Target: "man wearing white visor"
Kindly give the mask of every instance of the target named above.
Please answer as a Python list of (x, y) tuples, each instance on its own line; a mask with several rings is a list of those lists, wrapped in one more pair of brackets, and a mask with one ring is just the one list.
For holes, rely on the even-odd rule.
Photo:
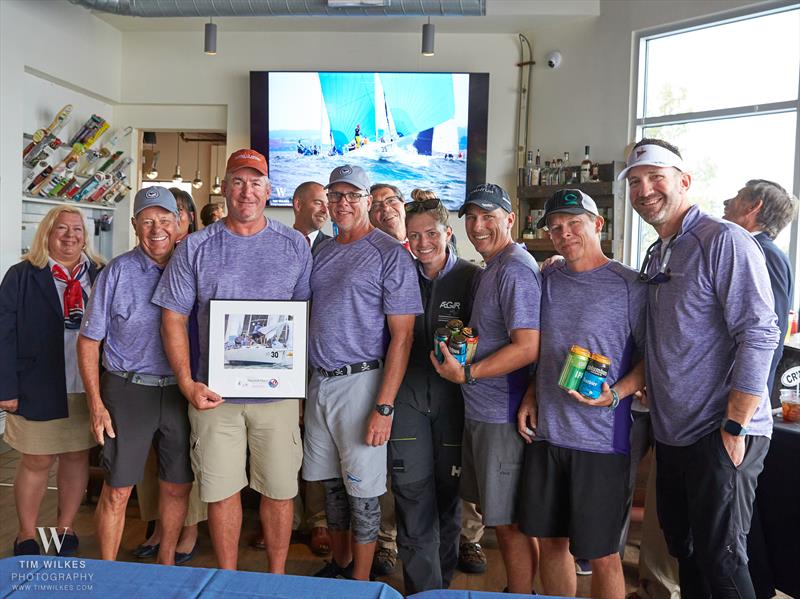
[(779, 336), (770, 283), (762, 251), (753, 236), (739, 226), (703, 213), (687, 199), (692, 180), (677, 148), (659, 139), (644, 139), (635, 145), (619, 178), (628, 178), (632, 208), (660, 235), (644, 257), (638, 280), (649, 287), (645, 352), (647, 389), (656, 444), (658, 516), (670, 553), (678, 559), (681, 596), (694, 598), (721, 597), (756, 598), (747, 565), (746, 544), (758, 475), (762, 469), (773, 428), (766, 382), (773, 352), (777, 346)]

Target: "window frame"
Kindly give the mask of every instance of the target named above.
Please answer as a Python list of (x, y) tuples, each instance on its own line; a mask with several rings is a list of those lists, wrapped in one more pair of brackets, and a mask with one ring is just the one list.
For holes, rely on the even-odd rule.
[[(694, 123), (788, 112), (795, 112), (795, 152), (793, 184), (791, 191), (795, 197), (800, 197), (800, 68), (798, 68), (798, 91), (794, 100), (652, 117), (645, 117), (646, 97), (642, 97), (647, 91), (647, 41), (778, 13), (800, 10), (800, 4), (795, 0), (785, 0), (708, 16), (686, 22), (638, 31), (633, 35), (629, 138), (639, 140), (644, 128), (658, 126)], [(625, 216), (625, 233), (623, 245), (624, 261), (635, 268), (640, 266), (640, 242), (642, 229), (647, 226), (632, 208), (627, 198), (626, 189)], [(790, 224), (789, 260), (795, 274), (800, 272), (800, 216)], [(800, 281), (795, 280), (794, 297), (790, 299), (792, 308), (796, 310), (800, 296)], [(643, 108), (641, 117), (639, 111), (640, 102)]]

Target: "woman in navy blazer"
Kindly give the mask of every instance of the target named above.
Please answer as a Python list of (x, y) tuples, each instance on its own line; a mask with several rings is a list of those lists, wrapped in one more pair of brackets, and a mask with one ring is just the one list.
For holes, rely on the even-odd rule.
[(71, 528), (88, 483), (88, 450), (95, 444), (89, 426), (88, 411), (78, 370), (75, 345), (85, 304), (101, 261), (88, 246), (86, 224), (80, 209), (69, 206), (57, 206), (48, 212), (39, 225), (30, 251), (20, 262), (9, 269), (0, 285), (0, 408), (7, 411), (4, 441), (22, 454), (15, 478), (14, 491), (19, 530), (14, 546), (14, 555), (39, 554), (40, 550), (35, 534), (39, 508), (45, 493), (50, 470), (58, 457), (58, 523), (44, 523), (46, 527), (56, 524), (61, 542), (60, 555), (75, 555), (79, 540)]

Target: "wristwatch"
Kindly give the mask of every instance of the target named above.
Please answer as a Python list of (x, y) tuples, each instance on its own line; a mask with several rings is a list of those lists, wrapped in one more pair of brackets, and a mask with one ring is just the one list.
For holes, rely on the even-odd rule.
[(477, 381), (471, 374), (471, 364), (465, 362), (464, 366), (465, 384), (470, 385), (476, 385)]
[(739, 423), (733, 420), (727, 418), (723, 420), (722, 427), (723, 430), (730, 435), (739, 437), (747, 435), (747, 429)]
[(389, 404), (376, 404), (375, 409), (380, 415), (385, 416), (391, 416), (394, 410), (394, 406)]

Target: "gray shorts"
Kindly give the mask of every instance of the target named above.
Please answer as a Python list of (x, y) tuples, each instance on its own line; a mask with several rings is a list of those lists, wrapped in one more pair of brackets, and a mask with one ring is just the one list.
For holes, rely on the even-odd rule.
[(460, 494), (465, 501), (478, 504), (485, 526), (509, 525), (516, 522), (516, 507), (525, 443), (518, 433), (516, 423), (485, 423), (465, 418), (462, 451), (462, 464)]
[(101, 397), (110, 414), (116, 437), (112, 438), (106, 435), (101, 460), (106, 482), (110, 487), (125, 487), (134, 485), (142, 479), (147, 458), (151, 446), (155, 447), (158, 460), (158, 479), (173, 483), (191, 483), (194, 479), (190, 461), (189, 444), (190, 427), (187, 412), (187, 401), (180, 392), (177, 385), (161, 387), (139, 385), (107, 372), (101, 376)]
[(364, 498), (378, 497), (386, 492), (387, 446), (372, 447), (365, 443), (367, 423), (374, 411), (376, 399), (383, 376), (383, 368), (355, 374), (327, 378), (315, 371), (309, 383), (309, 396), (306, 403), (304, 421), (305, 427), (302, 475), (305, 480), (313, 481), (343, 478), (348, 496)]

